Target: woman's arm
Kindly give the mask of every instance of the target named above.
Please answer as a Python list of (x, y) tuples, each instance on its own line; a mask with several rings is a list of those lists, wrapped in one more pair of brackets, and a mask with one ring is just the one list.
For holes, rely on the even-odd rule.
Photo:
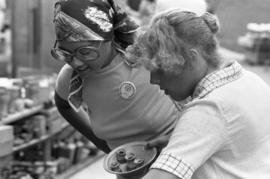
[(147, 173), (148, 174), (141, 179), (158, 179), (156, 178), (163, 179), (182, 179), (178, 177), (177, 176), (162, 170), (156, 169), (152, 169)]
[(100, 139), (99, 138), (95, 136), (90, 125), (90, 121), (87, 113), (83, 111), (78, 112), (74, 111), (67, 101), (62, 98), (58, 95), (56, 91), (55, 92), (55, 103), (58, 110), (63, 117), (77, 130), (86, 137), (92, 142), (101, 150), (106, 153), (110, 153), (110, 149), (105, 141)]

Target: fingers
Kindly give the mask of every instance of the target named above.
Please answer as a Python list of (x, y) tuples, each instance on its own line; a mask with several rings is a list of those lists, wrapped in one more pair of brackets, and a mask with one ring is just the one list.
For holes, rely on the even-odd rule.
[(147, 147), (149, 148), (158, 147), (162, 146), (162, 141), (161, 141), (157, 139), (155, 140), (150, 141), (147, 143)]
[(159, 148), (163, 148), (168, 144), (169, 136), (163, 136), (161, 137), (160, 137), (156, 139), (154, 139), (150, 141), (148, 141), (146, 147), (151, 148), (155, 147)]

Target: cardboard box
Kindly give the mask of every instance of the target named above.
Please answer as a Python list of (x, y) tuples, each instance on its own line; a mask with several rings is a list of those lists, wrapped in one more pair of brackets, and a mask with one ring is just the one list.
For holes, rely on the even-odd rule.
[(5, 155), (7, 156), (0, 157), (0, 179), (3, 179), (10, 178), (8, 177), (11, 172), (11, 165), (13, 160), (13, 156), (11, 154), (9, 155)]
[(13, 128), (12, 126), (2, 125), (4, 126), (0, 126), (0, 137), (1, 135), (0, 140), (0, 157), (2, 157), (12, 153), (13, 143), (14, 139)]

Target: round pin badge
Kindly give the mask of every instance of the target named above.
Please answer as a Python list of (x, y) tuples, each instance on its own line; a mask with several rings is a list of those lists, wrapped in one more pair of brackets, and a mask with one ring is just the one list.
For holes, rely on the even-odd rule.
[(135, 84), (129, 81), (124, 81), (126, 82), (121, 83), (119, 88), (119, 92), (120, 96), (124, 99), (129, 99), (133, 97), (135, 95), (136, 91), (136, 86), (134, 85)]

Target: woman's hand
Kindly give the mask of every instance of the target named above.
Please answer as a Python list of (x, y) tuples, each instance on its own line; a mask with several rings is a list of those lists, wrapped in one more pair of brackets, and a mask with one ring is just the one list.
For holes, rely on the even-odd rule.
[(135, 176), (131, 177), (132, 176), (126, 177), (122, 177), (124, 176), (117, 175), (117, 178), (115, 179), (142, 179)]
[(147, 147), (150, 148), (156, 147), (158, 150), (159, 151), (160, 151), (165, 147), (166, 147), (169, 141), (170, 135), (171, 134), (166, 134), (168, 135), (164, 135), (154, 139), (147, 142)]

